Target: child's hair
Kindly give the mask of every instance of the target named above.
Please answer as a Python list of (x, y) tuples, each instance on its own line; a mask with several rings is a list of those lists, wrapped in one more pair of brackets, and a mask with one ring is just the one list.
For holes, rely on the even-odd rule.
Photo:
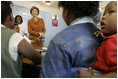
[(58, 6), (59, 7), (65, 8), (71, 10), (77, 19), (79, 16), (80, 18), (86, 16), (93, 16), (97, 14), (95, 13), (97, 13), (99, 9), (98, 10), (99, 6), (99, 1), (59, 1)]

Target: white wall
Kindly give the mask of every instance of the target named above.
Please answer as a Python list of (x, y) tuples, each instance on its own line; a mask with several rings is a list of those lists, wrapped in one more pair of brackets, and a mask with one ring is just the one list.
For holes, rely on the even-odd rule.
[(61, 15), (61, 12), (63, 11), (61, 11), (56, 7), (47, 6), (40, 3), (36, 3), (35, 1), (13, 1), (13, 4), (24, 7), (28, 8), (32, 8), (30, 7), (34, 6), (38, 7), (40, 11), (45, 11), (46, 12), (53, 13)]

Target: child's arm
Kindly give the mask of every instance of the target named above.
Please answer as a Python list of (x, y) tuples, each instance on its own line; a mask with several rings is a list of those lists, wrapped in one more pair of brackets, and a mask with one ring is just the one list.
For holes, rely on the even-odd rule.
[(96, 31), (94, 34), (98, 37), (99, 36), (103, 38), (105, 38), (104, 33), (100, 30), (101, 31)]
[(115, 72), (109, 72), (109, 73), (98, 76), (99, 75), (94, 75), (92, 71), (92, 67), (89, 67), (87, 72), (79, 71), (78, 72), (78, 77), (81, 78), (116, 78), (117, 77), (117, 73)]

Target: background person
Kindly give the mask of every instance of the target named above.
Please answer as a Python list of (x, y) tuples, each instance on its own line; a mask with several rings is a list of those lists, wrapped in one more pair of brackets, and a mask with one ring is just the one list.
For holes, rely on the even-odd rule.
[[(38, 17), (39, 13), (39, 9), (37, 7), (33, 6), (30, 10), (31, 15), (33, 16), (32, 19), (28, 20), (28, 26), (29, 38), (30, 40), (34, 40), (38, 38), (45, 38), (44, 35), (46, 31), (45, 26), (43, 19)], [(34, 44), (34, 48), (41, 48), (43, 45), (43, 43), (41, 39), (40, 42), (39, 46), (35, 45)]]
[(17, 23), (20, 29), (20, 32), (18, 32), (22, 35), (28, 36), (27, 35), (27, 31), (25, 27), (21, 25), (23, 21), (22, 17), (20, 15), (16, 15), (15, 19), (15, 23)]

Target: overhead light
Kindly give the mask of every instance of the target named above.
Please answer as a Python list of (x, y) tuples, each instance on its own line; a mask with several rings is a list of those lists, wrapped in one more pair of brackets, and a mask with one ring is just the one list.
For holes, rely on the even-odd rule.
[(51, 1), (45, 1), (45, 5), (51, 5)]

